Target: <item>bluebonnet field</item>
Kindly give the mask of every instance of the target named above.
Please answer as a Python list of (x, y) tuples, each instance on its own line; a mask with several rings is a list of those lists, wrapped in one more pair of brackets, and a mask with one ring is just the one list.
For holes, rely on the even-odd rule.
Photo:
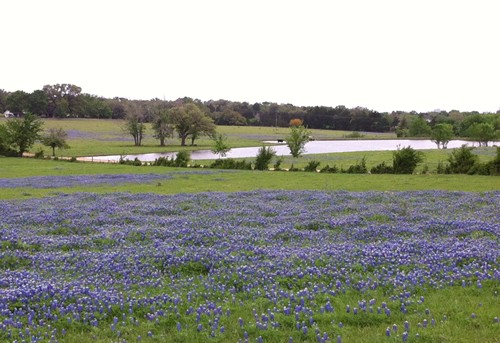
[(27, 200), (0, 201), (0, 341), (35, 342), (74, 342), (78, 341), (129, 342), (376, 342), (486, 341), (500, 336), (500, 268), (500, 219), (499, 214), (500, 192), (472, 193), (428, 191), (422, 192), (372, 192), (254, 191), (255, 192), (164, 195), (115, 193), (102, 195), (82, 193)]

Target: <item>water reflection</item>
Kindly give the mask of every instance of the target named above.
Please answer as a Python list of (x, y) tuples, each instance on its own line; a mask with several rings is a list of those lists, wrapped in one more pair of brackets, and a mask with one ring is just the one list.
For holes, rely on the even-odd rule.
[[(330, 140), (320, 141), (322, 140), (308, 142), (305, 147), (306, 151), (305, 154), (317, 154), (343, 152), (396, 150), (400, 147), (405, 147), (409, 146), (417, 150), (433, 149), (437, 148), (436, 144), (429, 140), (403, 140)], [(226, 158), (251, 158), (256, 157), (259, 147), (246, 147), (244, 148), (234, 148), (229, 151)], [(131, 155), (127, 155), (123, 156), (124, 159), (133, 160), (136, 158), (144, 162), (150, 162), (160, 157), (175, 157), (176, 153), (154, 153)], [(218, 155), (214, 154), (209, 150), (200, 150), (191, 152), (191, 160), (206, 160), (217, 159)], [(120, 155), (111, 155), (109, 156), (82, 157), (77, 160), (100, 162), (118, 162), (120, 159)], [(284, 144), (272, 145), (278, 156), (290, 156), (289, 148)], [(461, 140), (453, 140), (448, 143), (448, 148), (457, 148), (464, 144), (472, 146), (472, 142)], [(274, 141), (265, 143), (276, 143)]]

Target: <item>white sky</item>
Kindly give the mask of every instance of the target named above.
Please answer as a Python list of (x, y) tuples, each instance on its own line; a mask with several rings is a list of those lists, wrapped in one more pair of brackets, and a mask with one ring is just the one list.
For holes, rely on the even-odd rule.
[(44, 84), (71, 83), (82, 87), (83, 92), (106, 97), (118, 96), (133, 99), (163, 98), (170, 100), (186, 96), (203, 100), (222, 99), (237, 101), (291, 103), (295, 105), (361, 106), (380, 111), (404, 110), (428, 111), (433, 109), (492, 111), (500, 109), (500, 0), (302, 0), (115, 0), (2, 0), (0, 4), (0, 87), (8, 91), (23, 90), (29, 92), (42, 88)]

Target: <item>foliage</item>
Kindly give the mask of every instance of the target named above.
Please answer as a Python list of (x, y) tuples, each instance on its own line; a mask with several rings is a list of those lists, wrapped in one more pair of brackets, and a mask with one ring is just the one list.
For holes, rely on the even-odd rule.
[(179, 167), (188, 167), (188, 166), (190, 159), (190, 153), (184, 150), (179, 152), (175, 155), (175, 159), (173, 156), (170, 160), (167, 155), (167, 157), (160, 157), (156, 159), (155, 160), (152, 164), (154, 166), (158, 166)]
[(313, 160), (309, 161), (305, 168), (304, 166), (304, 171), (309, 172), (317, 172), (317, 169), (321, 162), (316, 160)]
[(488, 142), (492, 141), (498, 138), (500, 131), (496, 130), (494, 126), (490, 123), (474, 123), (468, 128), (467, 132), (467, 136), (471, 139), (478, 142), (480, 146), (488, 146)]
[(43, 122), (35, 115), (28, 113), (22, 118), (12, 118), (8, 120), (5, 125), (4, 136), (4, 145), (17, 151), (18, 156), (22, 156), (24, 152), (28, 151), (40, 137), (40, 133), (42, 130)]
[(409, 133), (408, 131), (409, 136), (414, 137), (427, 137), (431, 134), (431, 129), (429, 125), (425, 119), (421, 116), (418, 116), (413, 119), (409, 125)]
[(216, 134), (213, 138), (214, 145), (213, 146), (211, 150), (213, 153), (219, 155), (219, 158), (224, 157), (228, 154), (227, 153), (231, 150), (231, 148), (227, 143), (227, 136), (226, 136), (222, 134)]
[(474, 148), (464, 145), (460, 148), (456, 149), (450, 154), (448, 159), (449, 165), (445, 168), (445, 172), (455, 174), (473, 174), (475, 173), (478, 161), (478, 156), (473, 153)]
[(282, 164), (284, 160), (283, 156), (282, 156), (277, 157), (276, 155), (275, 160), (275, 162), (273, 166), (273, 169), (276, 171), (280, 171), (281, 169), (281, 164)]
[(237, 160), (230, 158), (226, 158), (228, 159), (219, 159), (215, 160), (211, 165), (210, 163), (210, 168), (217, 169), (224, 169), (245, 170), (251, 170), (252, 168), (252, 164), (243, 159), (244, 160)]
[(134, 138), (134, 146), (141, 146), (145, 131), (145, 124), (143, 123), (143, 119), (141, 115), (137, 114), (128, 114), (123, 130)]
[(371, 168), (370, 171), (371, 174), (391, 174), (395, 171), (393, 171), (393, 167), (389, 165), (386, 165), (385, 161), (383, 161), (383, 162)]
[(412, 148), (408, 146), (404, 148), (399, 149), (393, 152), (393, 172), (396, 174), (412, 174), (415, 170), (419, 163), (423, 162), (423, 153)]
[(340, 172), (345, 172), (351, 174), (362, 174), (367, 173), (366, 160), (365, 156), (363, 156), (363, 157), (359, 162), (354, 165), (349, 166), (347, 170)]
[(301, 125), (302, 126), (291, 126), (289, 135), (286, 138), (286, 143), (290, 150), (291, 155), (295, 158), (298, 158), (305, 150), (305, 145), (310, 139), (310, 132), (305, 127)]
[(154, 132), (154, 137), (160, 140), (160, 146), (165, 146), (165, 139), (173, 136), (174, 129), (170, 121), (170, 112), (164, 109), (157, 112), (154, 116), (152, 124), (152, 128)]
[(61, 128), (56, 129), (54, 128), (50, 128), (47, 133), (42, 136), (41, 140), (44, 145), (52, 148), (52, 156), (55, 156), (55, 148), (64, 149), (70, 148), (66, 141), (68, 134)]
[(303, 120), (298, 118), (295, 118), (290, 120), (289, 125), (291, 127), (298, 127), (303, 125)]
[(275, 151), (272, 147), (268, 146), (262, 146), (258, 151), (255, 162), (255, 169), (258, 170), (266, 170), (269, 168), (269, 164), (273, 158), (273, 157), (277, 156)]
[(184, 105), (176, 107), (171, 110), (171, 122), (175, 130), (178, 134), (181, 140), (181, 146), (186, 146), (186, 140), (190, 135), (192, 138), (192, 145), (194, 145), (194, 139), (201, 135), (214, 136), (216, 127), (212, 119), (201, 111), (200, 108), (193, 103), (189, 103)]
[(334, 165), (331, 168), (328, 164), (320, 170), (320, 173), (337, 173), (339, 172), (339, 168), (338, 167)]
[(448, 142), (454, 137), (453, 127), (451, 124), (443, 123), (441, 124), (437, 124), (432, 128), (431, 135), (431, 140), (435, 143), (437, 144), (438, 149), (441, 147), (446, 150)]

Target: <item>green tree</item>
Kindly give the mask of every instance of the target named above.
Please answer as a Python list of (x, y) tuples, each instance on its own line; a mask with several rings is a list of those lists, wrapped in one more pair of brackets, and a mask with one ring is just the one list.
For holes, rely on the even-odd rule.
[(130, 115), (128, 116), (127, 116), (125, 124), (123, 129), (127, 133), (133, 136), (134, 140), (134, 145), (137, 146), (141, 146), (145, 131), (145, 125), (142, 121), (141, 117), (136, 115)]
[(448, 142), (452, 139), (454, 135), (453, 126), (450, 124), (444, 123), (440, 123), (442, 124), (436, 124), (433, 128), (431, 134), (431, 140), (435, 143), (437, 144), (438, 149), (442, 146), (443, 149), (446, 149), (447, 147)]
[(422, 117), (420, 116), (416, 116), (418, 117), (413, 118), (409, 126), (409, 136), (414, 137), (426, 137), (430, 136), (431, 130), (429, 125), (426, 120)]
[(211, 118), (206, 115), (193, 103), (187, 103), (187, 104), (175, 107), (171, 110), (171, 122), (181, 141), (181, 146), (186, 146), (186, 140), (190, 135), (192, 138), (192, 144), (194, 144), (194, 140), (200, 135), (214, 136), (216, 127)]
[(47, 114), (48, 106), (48, 99), (46, 93), (41, 90), (35, 90), (35, 91), (28, 95), (28, 108), (29, 112), (36, 114), (39, 116), (44, 116)]
[(393, 152), (393, 172), (396, 174), (412, 174), (415, 170), (419, 163), (423, 162), (423, 153), (412, 148), (409, 146), (404, 148), (399, 149)]
[(54, 85), (45, 85), (42, 90), (47, 95), (48, 101), (48, 107), (47, 111), (49, 116), (56, 116), (60, 117), (68, 115), (74, 115), (76, 110), (79, 105), (79, 96), (81, 92), (82, 88), (72, 84), (58, 84)]
[(227, 136), (226, 136), (222, 134), (215, 134), (214, 139), (213, 137), (214, 145), (211, 150), (213, 153), (219, 155), (219, 158), (225, 157), (227, 154), (231, 149), (231, 148), (227, 143)]
[(479, 142), (479, 146), (488, 146), (488, 142), (492, 141), (498, 138), (498, 132), (495, 128), (491, 123), (474, 123), (468, 128), (467, 133), (468, 137), (473, 140)]
[(285, 138), (287, 146), (289, 147), (291, 154), (294, 158), (298, 158), (305, 150), (305, 145), (310, 139), (310, 133), (304, 126), (300, 125), (301, 126), (291, 126), (289, 135)]
[(97, 96), (92, 95), (88, 94), (81, 94), (78, 98), (78, 102), (73, 111), (72, 115), (83, 118), (104, 118), (108, 119), (112, 118), (112, 110), (108, 102), (104, 99)]
[(16, 150), (19, 157), (22, 157), (24, 152), (28, 151), (40, 137), (40, 133), (42, 130), (43, 122), (35, 115), (28, 113), (22, 118), (13, 118), (8, 120), (5, 127), (6, 145)]
[(160, 146), (165, 146), (165, 138), (172, 137), (174, 128), (170, 122), (170, 112), (167, 110), (159, 110), (154, 116), (152, 124), (152, 128), (154, 132), (154, 137), (160, 141)]
[(55, 148), (64, 149), (70, 148), (66, 141), (68, 134), (61, 128), (56, 129), (52, 128), (41, 137), (42, 144), (52, 148), (52, 156), (55, 156)]
[(29, 106), (29, 94), (23, 91), (16, 91), (8, 95), (8, 96), (6, 100), (6, 106), (8, 110), (17, 115), (21, 115), (26, 111), (28, 110)]

